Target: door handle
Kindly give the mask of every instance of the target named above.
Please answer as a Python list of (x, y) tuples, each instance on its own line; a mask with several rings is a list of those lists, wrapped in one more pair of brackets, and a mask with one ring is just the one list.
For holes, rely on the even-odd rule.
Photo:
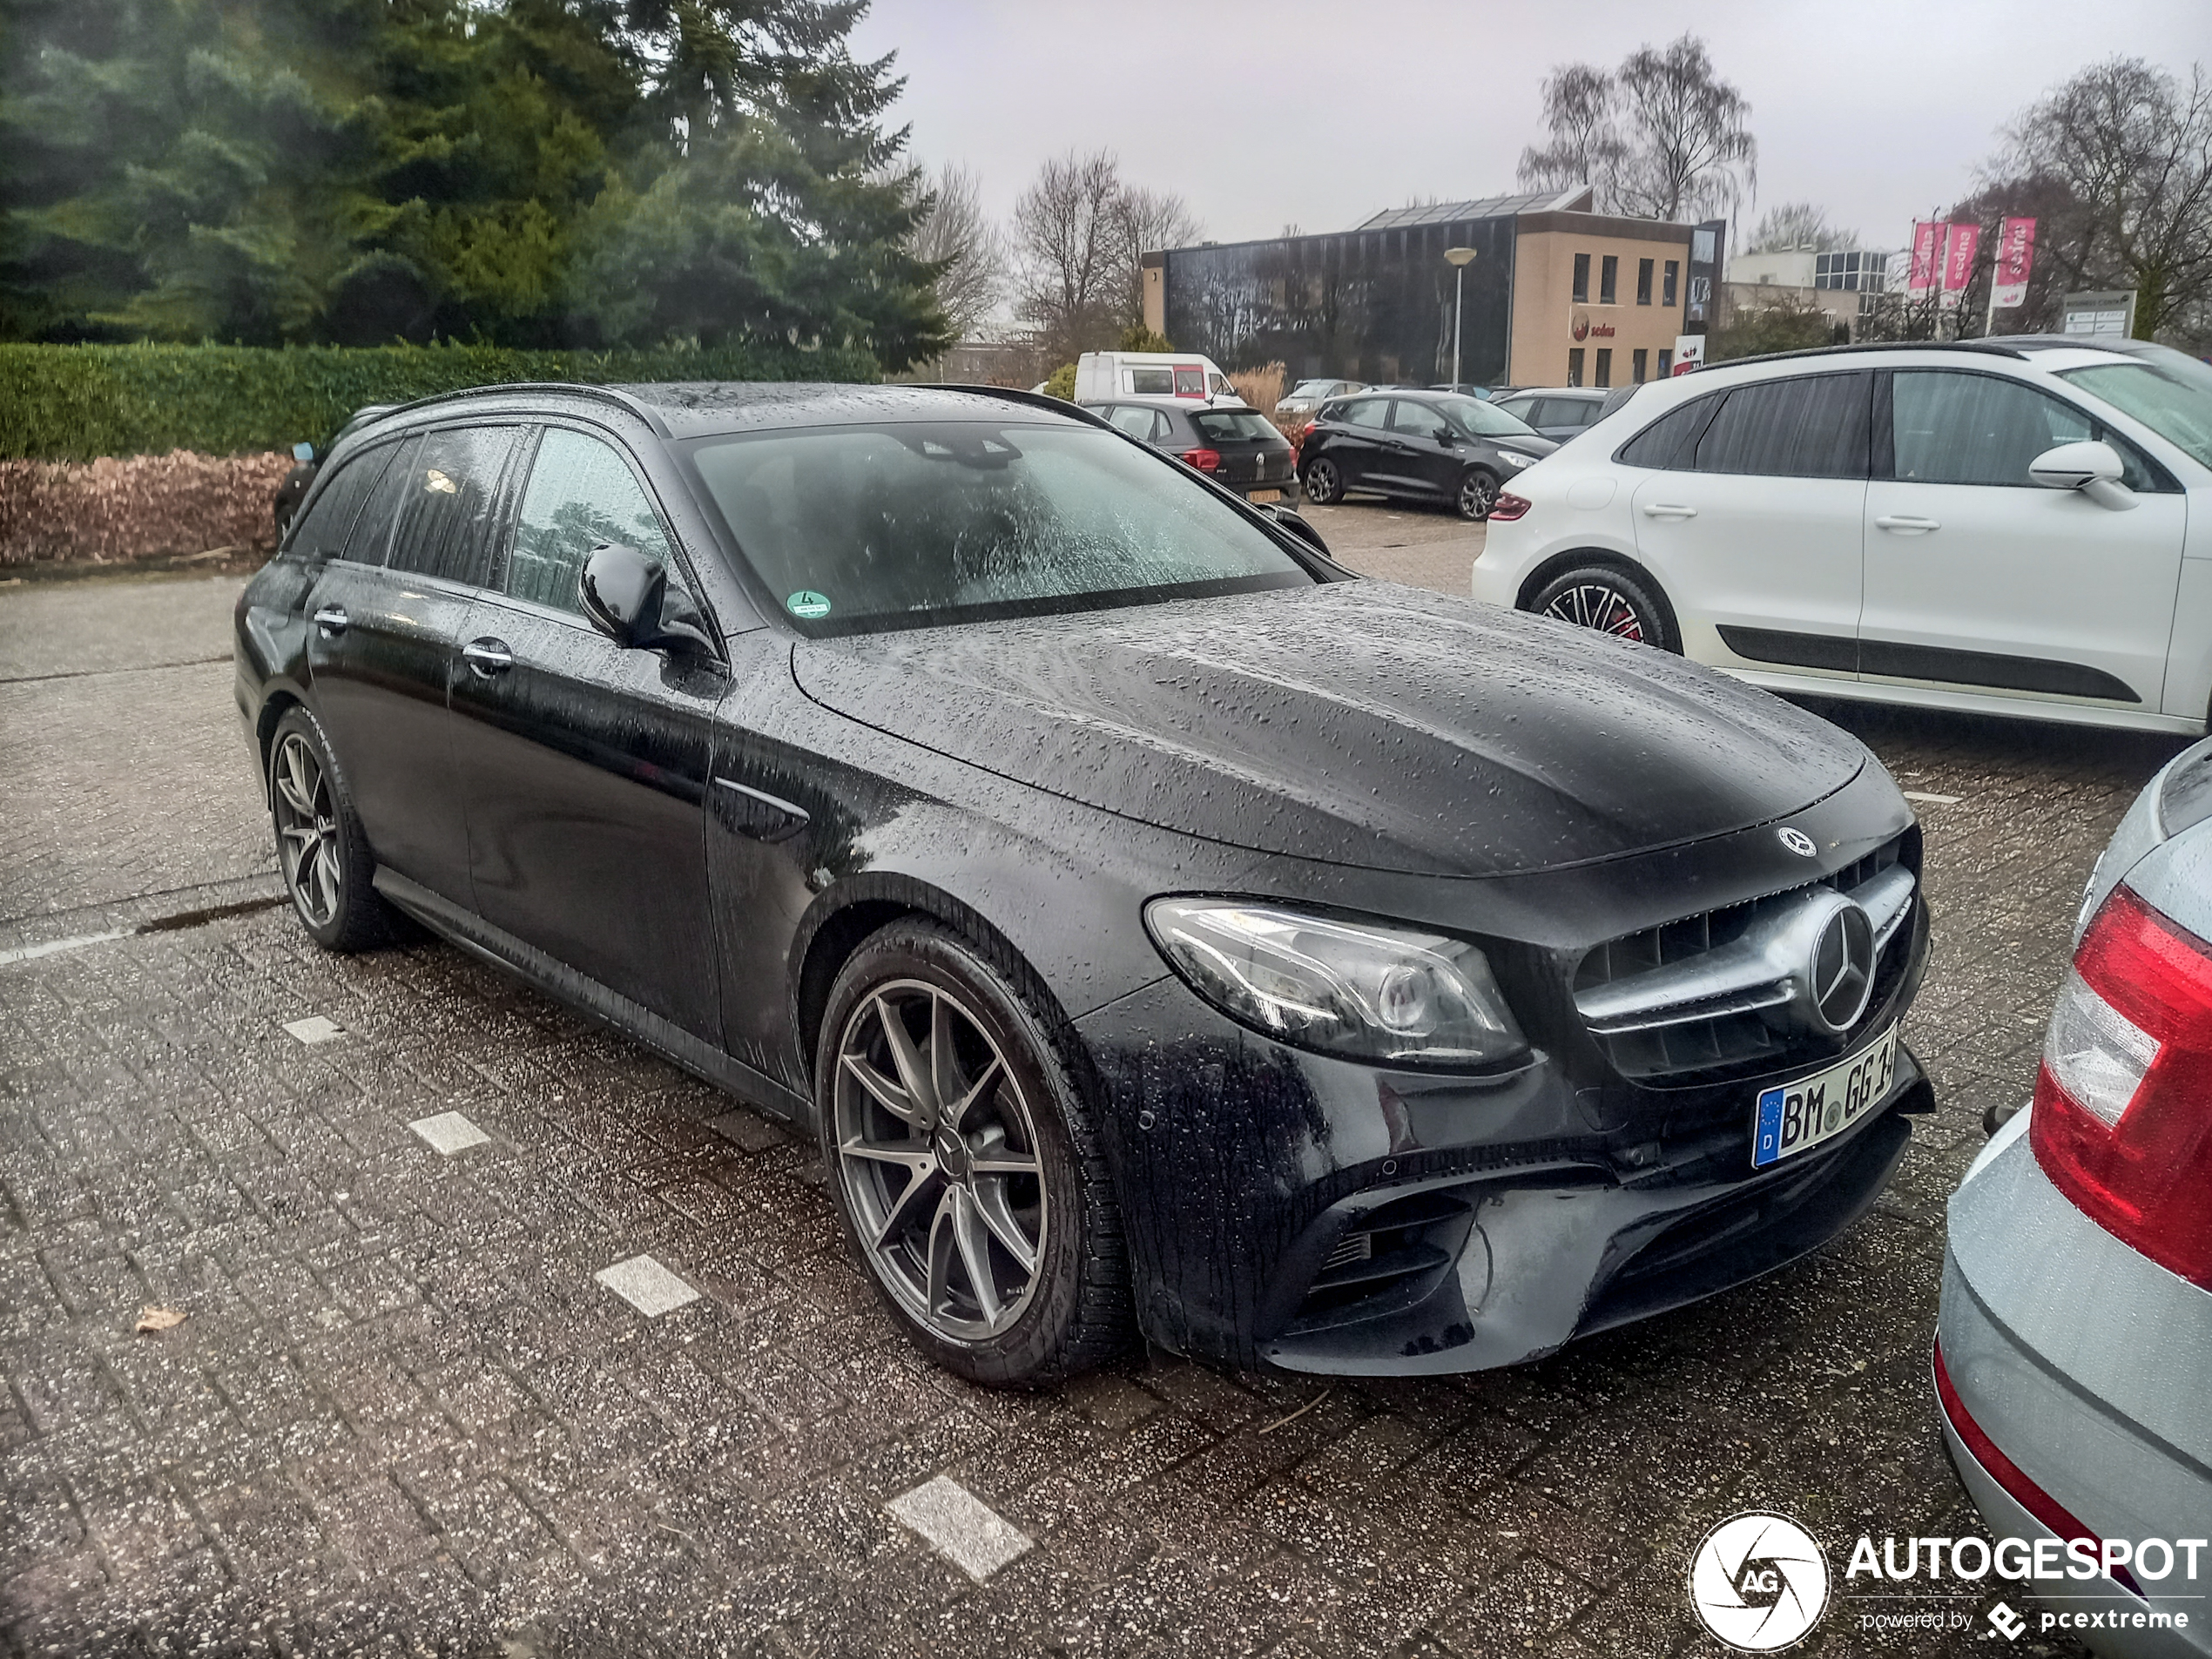
[(1697, 509), (1693, 506), (1677, 503), (1651, 502), (1644, 505), (1642, 509), (1645, 516), (1655, 518), (1689, 519), (1697, 516)]
[(326, 637), (335, 637), (346, 632), (349, 624), (347, 614), (342, 608), (334, 605), (323, 607), (314, 611), (312, 620)]
[(1907, 534), (1925, 533), (1940, 529), (1939, 521), (1919, 516), (1906, 515), (1889, 515), (1877, 517), (1874, 522), (1878, 528), (1889, 531)]
[(504, 641), (487, 637), (472, 641), (463, 648), (462, 656), (473, 672), (480, 678), (489, 678), (504, 672), (512, 666), (514, 659), (511, 651)]

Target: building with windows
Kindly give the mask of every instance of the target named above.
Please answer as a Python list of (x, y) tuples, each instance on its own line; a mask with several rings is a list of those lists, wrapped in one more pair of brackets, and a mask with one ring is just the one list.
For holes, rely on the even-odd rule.
[[(1669, 374), (1677, 336), (1703, 331), (1712, 307), (1725, 222), (1693, 226), (1595, 214), (1588, 187), (1386, 211), (1348, 232), (1169, 250), (1143, 256), (1145, 322), (1184, 350), (1204, 353), (1230, 368), (1282, 361), (1291, 381), (1339, 376), (1381, 384), (1438, 384), (1452, 381), (1456, 329), (1460, 381), (1480, 385), (1621, 385)], [(1474, 248), (1460, 300), (1447, 248)]]
[(1889, 269), (1895, 257), (1892, 253), (1866, 250), (1817, 251), (1801, 247), (1737, 254), (1729, 259), (1723, 300), (1730, 311), (1750, 311), (1782, 306), (1822, 311), (1856, 340), (1862, 318), (1873, 314), (1889, 285)]

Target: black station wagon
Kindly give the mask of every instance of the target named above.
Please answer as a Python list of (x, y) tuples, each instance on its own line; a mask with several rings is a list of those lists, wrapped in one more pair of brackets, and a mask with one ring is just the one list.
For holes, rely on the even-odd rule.
[(1927, 950), (1918, 827), (1888, 776), (1856, 741), (1807, 713), (1669, 655), (1465, 599), (1352, 578), (1287, 512), (1257, 505), (1089, 415), (1031, 395), (934, 387), (513, 387), (423, 401), (370, 420), (339, 443), (237, 613), (237, 694), (298, 918), (329, 949), (370, 946), (401, 912), (819, 1139), (838, 1211), (888, 1308), (929, 1354), (974, 1379), (1035, 1384), (1096, 1361), (1135, 1335), (1211, 1360), (1333, 1372), (1439, 1372), (1510, 1364), (1781, 1267), (1837, 1234), (1882, 1190), (1932, 1092), (1897, 1035)]

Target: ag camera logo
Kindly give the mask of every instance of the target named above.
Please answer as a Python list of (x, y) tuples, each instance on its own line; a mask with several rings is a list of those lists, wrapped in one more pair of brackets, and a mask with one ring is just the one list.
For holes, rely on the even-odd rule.
[(1794, 1521), (1776, 1514), (1753, 1511), (1732, 1516), (1710, 1531), (1691, 1556), (1688, 1595), (1693, 1609), (1708, 1631), (1729, 1647), (1748, 1653), (1774, 1652), (1792, 1646), (1815, 1628), (1831, 1596), (1828, 1564), (1817, 1541)]

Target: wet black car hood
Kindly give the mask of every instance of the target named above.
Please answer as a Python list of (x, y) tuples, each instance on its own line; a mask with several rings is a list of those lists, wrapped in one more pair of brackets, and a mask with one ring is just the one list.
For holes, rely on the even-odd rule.
[(1788, 815), (1849, 783), (1866, 759), (1856, 739), (1788, 704), (1665, 654), (1513, 612), (1391, 583), (1359, 583), (799, 643), (793, 673), (807, 695), (841, 714), (1027, 785), (1156, 826), (1262, 851), (1406, 872), (1480, 876), (1554, 867), (1720, 835)]

